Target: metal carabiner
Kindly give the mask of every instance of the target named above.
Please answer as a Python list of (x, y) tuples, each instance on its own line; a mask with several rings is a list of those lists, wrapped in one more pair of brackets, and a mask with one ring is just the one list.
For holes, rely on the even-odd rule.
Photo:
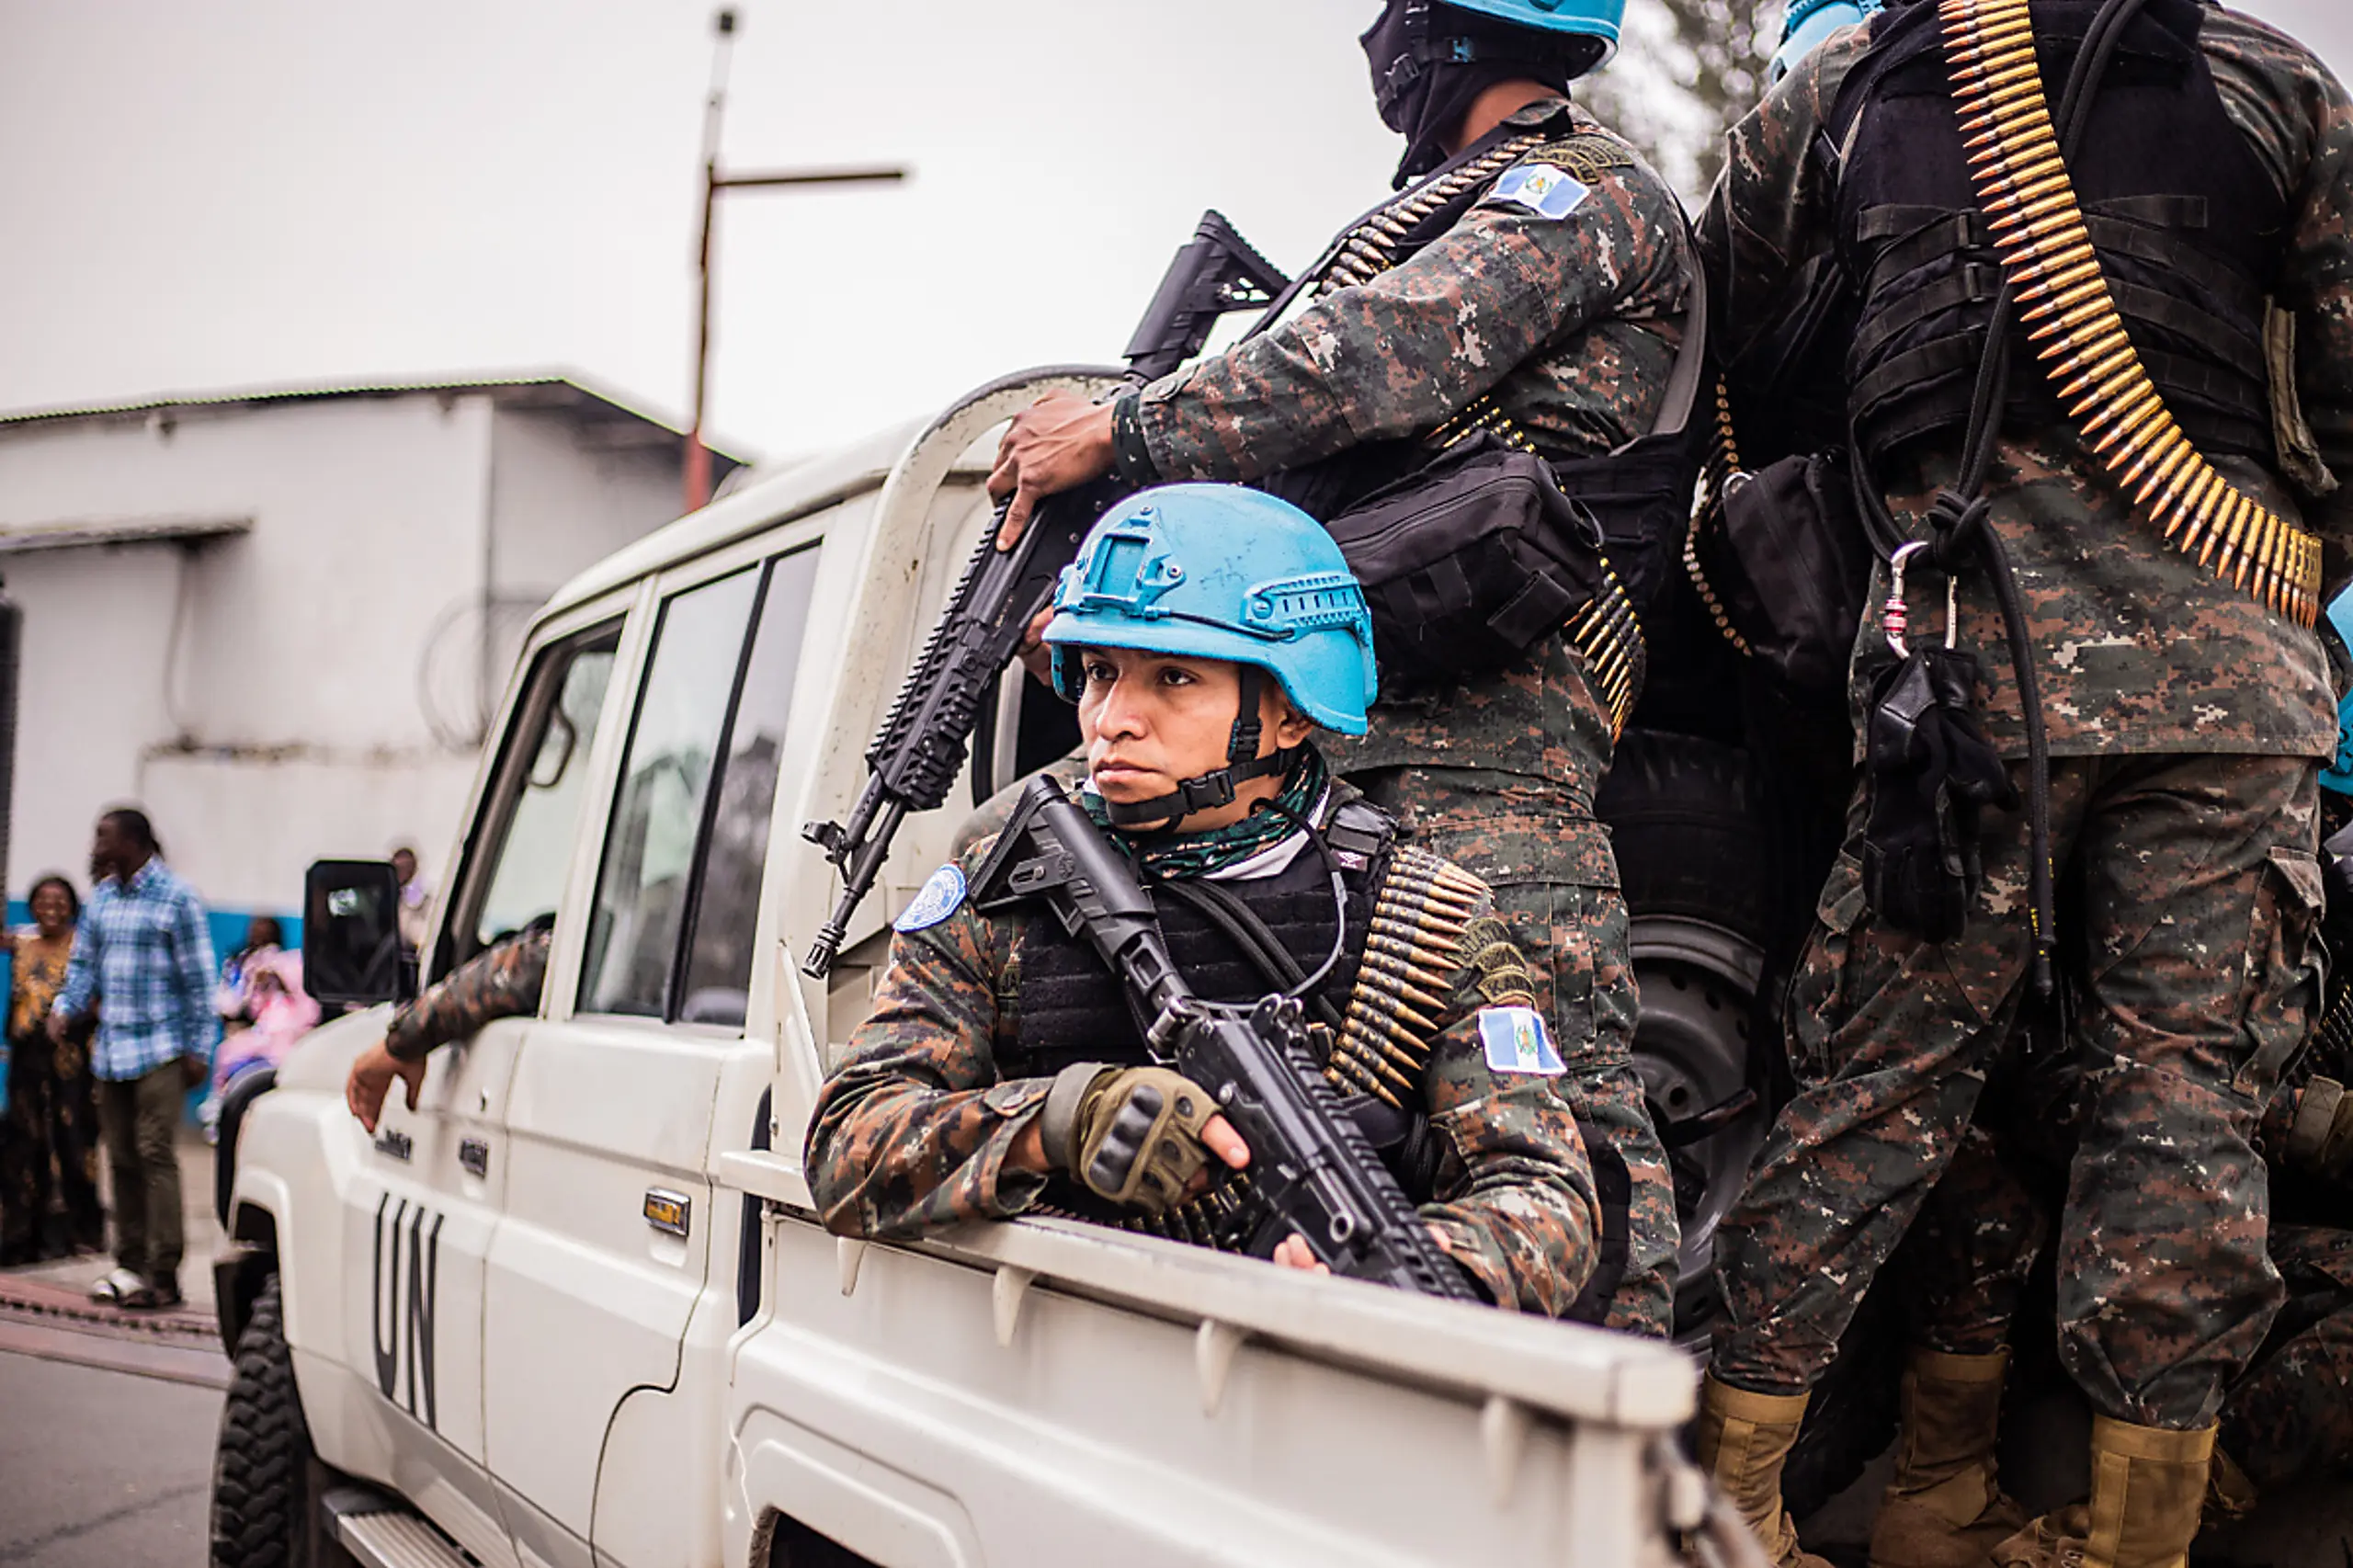
[(1890, 556), (1891, 589), (1882, 608), (1882, 631), (1888, 645), (1898, 659), (1907, 658), (1910, 651), (1905, 640), (1908, 628), (1908, 608), (1904, 597), (1905, 566), (1911, 556), (1927, 548), (1926, 541), (1915, 540), (1900, 545)]

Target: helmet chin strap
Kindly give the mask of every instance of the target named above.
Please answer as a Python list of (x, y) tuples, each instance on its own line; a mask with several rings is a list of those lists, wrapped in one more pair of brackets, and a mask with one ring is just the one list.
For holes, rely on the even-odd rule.
[(1104, 799), (1107, 816), (1114, 827), (1135, 828), (1164, 824), (1173, 826), (1195, 812), (1230, 805), (1237, 797), (1237, 784), (1253, 778), (1286, 774), (1300, 754), (1300, 747), (1279, 747), (1263, 756), (1258, 753), (1261, 737), (1260, 701), (1265, 672), (1256, 665), (1242, 665), (1238, 710), (1230, 735), (1226, 767), (1181, 781), (1176, 790), (1145, 801), (1125, 804)]

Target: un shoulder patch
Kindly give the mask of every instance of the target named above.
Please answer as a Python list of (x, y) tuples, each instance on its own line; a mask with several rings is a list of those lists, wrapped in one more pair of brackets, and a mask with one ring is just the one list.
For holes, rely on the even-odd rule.
[(943, 865), (936, 870), (893, 922), (894, 930), (912, 933), (936, 925), (953, 914), (964, 902), (968, 885), (963, 872), (955, 865)]
[(1529, 162), (1515, 165), (1500, 177), (1486, 198), (1487, 202), (1515, 204), (1548, 220), (1563, 220), (1574, 212), (1590, 194), (1590, 187), (1562, 167), (1544, 162)]
[(1565, 1065), (1551, 1040), (1542, 1014), (1530, 1006), (1504, 1006), (1481, 1009), (1477, 1015), (1480, 1035), (1489, 1070), (1502, 1074), (1557, 1076), (1565, 1073)]

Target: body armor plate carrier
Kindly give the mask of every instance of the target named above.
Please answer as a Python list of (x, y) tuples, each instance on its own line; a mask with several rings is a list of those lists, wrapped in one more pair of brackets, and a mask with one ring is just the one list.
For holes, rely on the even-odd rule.
[[(2198, 43), (2200, 9), (2191, 0), (2151, 0), (2129, 27), (2095, 101), (2082, 148), (2068, 163), (2094, 246), (2129, 335), (2186, 435), (2200, 450), (2276, 462), (2263, 333), (2286, 203), (2227, 113)], [(1862, 299), (1848, 365), (1854, 431), (1873, 471), (1916, 438), (1965, 426), (1985, 331), (2004, 275), (1989, 226), (1979, 211), (1934, 6), (1921, 0), (1879, 18), (1871, 48), (1847, 76), (1830, 118), (1829, 142), (1841, 150), (1837, 218), (1841, 267)], [(2063, 81), (2098, 6), (2095, 0), (2033, 0), (2034, 32), (2045, 84)], [(2014, 427), (2063, 425), (2067, 414), (2045, 378), (2028, 372), (2012, 375), (2005, 421)], [(2032, 365), (2021, 332), (2013, 344), (2014, 365)]]
[[(1307, 1002), (1311, 1039), (1345, 1107), (1414, 1202), (1431, 1201), (1442, 1153), (1423, 1108), (1421, 1076), (1434, 1040), (1403, 1015), (1434, 1016), (1462, 967), (1481, 969), (1483, 994), (1499, 983), (1511, 992), (1487, 1000), (1525, 1003), (1523, 960), (1505, 943), (1499, 954), (1474, 953), (1442, 935), (1469, 889), (1483, 901), (1485, 890), (1445, 861), (1395, 841), (1392, 819), (1363, 801), (1342, 805), (1324, 835), (1347, 867), (1348, 949)], [(1334, 910), (1328, 876), (1312, 846), (1279, 873), (1243, 883), (1148, 883), (1172, 957), (1198, 994), (1215, 1001), (1248, 1003), (1314, 970), (1331, 949)], [(1071, 940), (1043, 911), (1027, 920), (1018, 952), (1020, 1038), (997, 1063), (1002, 1078), (1045, 1077), (1081, 1061), (1129, 1066), (1153, 1061), (1120, 987), (1085, 944)], [(1600, 1323), (1626, 1265), (1631, 1187), (1621, 1158), (1579, 1116), (1602, 1207), (1601, 1256), (1571, 1316)], [(1063, 1177), (1049, 1181), (1045, 1209), (1173, 1240), (1209, 1244), (1246, 1175), (1155, 1221), (1110, 1206)], [(1289, 959), (1278, 975), (1245, 947), (1272, 941)], [(1504, 959), (1518, 980), (1494, 972)]]

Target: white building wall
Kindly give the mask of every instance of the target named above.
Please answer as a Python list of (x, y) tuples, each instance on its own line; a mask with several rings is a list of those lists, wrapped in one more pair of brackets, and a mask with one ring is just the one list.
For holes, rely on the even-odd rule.
[[(121, 551), (74, 551), (0, 561), (10, 596), (23, 608), (22, 664), (8, 892), (17, 897), (42, 872), (63, 871), (86, 892), (86, 854), (95, 814), (106, 805), (135, 795), (143, 748), (170, 729), (164, 700), (165, 648), (180, 568), (176, 551), (143, 545)], [(0, 507), (10, 500), (4, 462), (0, 461)]]
[(674, 452), (614, 451), (592, 446), (574, 423), (545, 412), (501, 408), (494, 416), (491, 570), (495, 593), (542, 602), (579, 571), (677, 516), (680, 500), (679, 460)]
[(0, 559), (0, 570), (26, 615), (26, 649), (8, 892), (17, 897), (37, 871), (63, 865), (81, 877), (92, 818), (107, 804), (131, 800), (149, 810), (175, 863), (218, 909), (292, 911), (308, 861), (324, 855), (381, 856), (396, 841), (415, 842), (436, 875), (454, 845), (485, 700), (494, 703), (529, 615), (552, 586), (675, 512), (674, 483), (638, 471), (654, 465), (585, 450), (561, 416), (503, 412), (483, 393), (427, 393), (176, 410), (170, 418), (74, 420), (0, 429), (0, 528), (76, 519), (190, 516), (251, 517), (250, 532), (195, 547), (158, 544), (46, 551)]

